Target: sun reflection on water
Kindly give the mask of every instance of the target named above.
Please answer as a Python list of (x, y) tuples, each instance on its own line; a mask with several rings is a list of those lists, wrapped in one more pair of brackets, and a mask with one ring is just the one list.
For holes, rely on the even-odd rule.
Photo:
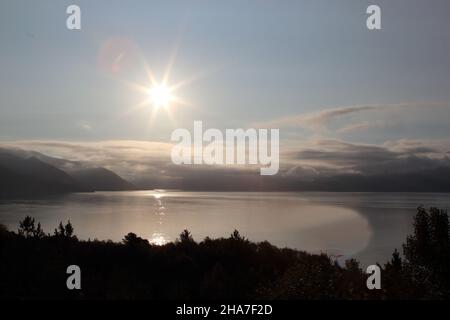
[(168, 241), (163, 233), (153, 233), (150, 240), (149, 239), (150, 244), (160, 246), (164, 245), (169, 242)]
[(159, 189), (157, 189), (153, 191), (150, 195), (154, 197), (156, 199), (161, 199), (166, 196), (165, 190)]
[(149, 240), (151, 244), (160, 246), (164, 245), (169, 242), (166, 238), (164, 231), (162, 233), (163, 223), (163, 219), (166, 214), (166, 208), (163, 203), (163, 199), (166, 195), (163, 190), (156, 190), (150, 194), (155, 200), (155, 205), (154, 203), (155, 211), (152, 213), (158, 217), (157, 221), (158, 227), (154, 231), (151, 236)]

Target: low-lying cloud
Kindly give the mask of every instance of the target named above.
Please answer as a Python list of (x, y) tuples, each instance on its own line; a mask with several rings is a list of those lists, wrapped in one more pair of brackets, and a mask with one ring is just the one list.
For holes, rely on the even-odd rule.
[[(112, 170), (129, 180), (145, 187), (166, 188), (209, 189), (212, 185), (228, 190), (236, 188), (240, 190), (266, 187), (259, 176), (257, 168), (249, 167), (186, 165), (182, 166), (174, 165), (170, 160), (171, 143), (120, 140), (118, 141), (83, 142), (37, 141), (20, 141), (3, 144), (5, 146), (37, 151), (53, 157), (63, 158), (71, 161), (68, 165), (102, 166)], [(296, 147), (282, 152), (280, 172), (273, 180), (280, 184), (289, 182), (289, 186), (295, 185), (299, 181), (303, 182), (346, 174), (374, 175), (387, 174), (415, 173), (441, 167), (450, 167), (450, 139), (432, 140), (412, 140), (404, 139), (386, 142), (380, 145), (351, 143), (335, 139), (317, 139), (303, 142)]]

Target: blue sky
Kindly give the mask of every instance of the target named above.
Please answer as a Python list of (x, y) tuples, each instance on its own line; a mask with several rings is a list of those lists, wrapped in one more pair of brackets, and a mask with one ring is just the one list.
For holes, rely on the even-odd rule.
[[(346, 1), (266, 1), (262, 0), (238, 1), (103, 1), (42, 1), (2, 0), (0, 4), (0, 140), (7, 142), (28, 140), (96, 143), (103, 141), (169, 141), (170, 133), (177, 127), (192, 127), (193, 120), (203, 120), (206, 127), (233, 128), (272, 123), (281, 124), (281, 138), (287, 144), (308, 142), (312, 139), (335, 139), (355, 144), (384, 145), (402, 140), (441, 141), (449, 138), (450, 100), (450, 21), (448, 17), (450, 3), (444, 0)], [(151, 106), (138, 109), (132, 108), (145, 98), (142, 93), (133, 89), (127, 83), (148, 84), (143, 61), (147, 63), (157, 78), (161, 78), (176, 46), (178, 49), (169, 84), (200, 75), (196, 80), (175, 92), (190, 105), (172, 107), (172, 122), (162, 110), (150, 124)], [(379, 106), (365, 111), (338, 112), (316, 125), (279, 120), (289, 118), (310, 119), (327, 110), (347, 110), (350, 106)], [(366, 9), (369, 4), (379, 4), (382, 11), (382, 31), (370, 31), (365, 27)], [(82, 12), (82, 31), (70, 31), (65, 28), (66, 7), (71, 4), (80, 5)], [(113, 55), (122, 55), (120, 72), (112, 72), (110, 67)], [(105, 54), (108, 43), (112, 49)]]

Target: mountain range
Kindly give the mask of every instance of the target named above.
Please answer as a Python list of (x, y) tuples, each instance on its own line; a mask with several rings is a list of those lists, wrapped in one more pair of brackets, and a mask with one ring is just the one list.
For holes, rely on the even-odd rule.
[(77, 192), (112, 191), (123, 191), (154, 188), (177, 189), (193, 191), (318, 191), (341, 192), (425, 192), (450, 193), (450, 166), (444, 166), (399, 173), (393, 172), (369, 175), (357, 174), (341, 174), (326, 176), (320, 176), (313, 179), (308, 179), (298, 176), (279, 175), (270, 177), (251, 174), (245, 172), (225, 173), (205, 171), (199, 171), (189, 174), (181, 174), (179, 178), (171, 182), (158, 181), (158, 176), (145, 176), (137, 181), (129, 182), (112, 171), (102, 167), (96, 167), (86, 162), (73, 161), (60, 158), (51, 157), (38, 152), (15, 149), (0, 148), (0, 198), (41, 196)]
[(39, 153), (12, 149), (0, 149), (0, 198), (38, 196), (79, 192), (110, 191), (114, 191), (137, 190), (136, 186), (122, 178), (115, 173), (105, 168), (89, 167), (84, 167), (73, 161), (72, 166), (67, 166), (69, 161), (62, 159), (52, 158)]
[(185, 175), (178, 183), (164, 187), (193, 191), (292, 191), (305, 192), (309, 191), (320, 192), (419, 192), (442, 193), (450, 193), (450, 166), (440, 166), (404, 172), (392, 172), (372, 174), (348, 173), (314, 177), (291, 176), (287, 175), (265, 176), (240, 172), (233, 173), (229, 172), (224, 173), (196, 172), (196, 174)]

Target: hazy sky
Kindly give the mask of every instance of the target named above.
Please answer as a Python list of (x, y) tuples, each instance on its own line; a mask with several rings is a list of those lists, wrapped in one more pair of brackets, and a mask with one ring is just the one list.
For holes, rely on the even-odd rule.
[[(450, 18), (450, 2), (446, 0), (303, 1), (299, 0), (201, 1), (136, 1), (97, 0), (93, 1), (41, 1), (1, 0), (0, 5), (0, 141), (28, 140), (97, 143), (102, 141), (135, 140), (168, 142), (172, 131), (178, 127), (191, 128), (193, 120), (203, 120), (206, 127), (230, 128), (273, 125), (281, 129), (282, 144), (308, 143), (318, 145), (317, 141), (332, 139), (351, 144), (368, 144), (385, 148), (411, 141), (421, 145), (438, 144), (445, 154), (450, 133)], [(152, 107), (134, 108), (147, 96), (128, 84), (149, 85), (144, 66), (148, 64), (157, 79), (161, 79), (175, 49), (178, 48), (168, 84), (194, 78), (190, 83), (174, 92), (189, 104), (171, 107), (172, 121), (162, 109), (151, 123)], [(369, 4), (379, 4), (382, 11), (382, 31), (369, 31), (366, 27), (366, 9)], [(82, 28), (79, 32), (66, 30), (66, 7), (71, 4), (80, 5), (82, 12)]]

